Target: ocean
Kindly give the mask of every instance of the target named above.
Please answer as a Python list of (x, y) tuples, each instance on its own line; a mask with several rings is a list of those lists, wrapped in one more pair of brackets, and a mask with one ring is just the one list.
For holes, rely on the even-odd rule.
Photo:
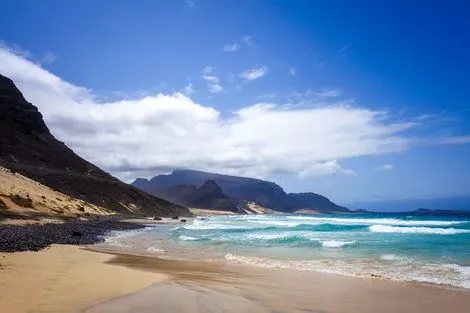
[(428, 283), (470, 289), (470, 217), (442, 216), (426, 216), (395, 214), (354, 214), (322, 215), (240, 215), (197, 218), (183, 225), (151, 226), (140, 232), (122, 233), (107, 240), (108, 244), (143, 251), (165, 257), (181, 257), (196, 256), (206, 259), (213, 259), (269, 268), (281, 268), (302, 271), (315, 271), (352, 276)]

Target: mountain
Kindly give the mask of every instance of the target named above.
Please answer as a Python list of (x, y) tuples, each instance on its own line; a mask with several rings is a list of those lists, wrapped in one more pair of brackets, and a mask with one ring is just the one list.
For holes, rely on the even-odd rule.
[(152, 194), (157, 194), (160, 190), (177, 185), (187, 184), (190, 185), (201, 186), (205, 181), (212, 180), (216, 182), (222, 189), (226, 195), (233, 198), (258, 202), (264, 206), (270, 208), (275, 208), (286, 207), (289, 203), (286, 194), (282, 188), (274, 183), (252, 178), (239, 177), (191, 170), (176, 170), (169, 175), (160, 175), (156, 176), (149, 181), (145, 179), (137, 179), (131, 185)]
[(35, 106), (25, 100), (21, 92), (17, 89), (12, 80), (0, 74), (0, 166), (10, 169), (71, 197), (76, 198), (107, 209), (113, 212), (152, 215), (191, 215), (188, 209), (148, 194), (134, 187), (124, 183), (92, 164), (77, 155), (63, 143), (55, 139), (44, 122), (41, 114)]
[(211, 173), (192, 170), (175, 170), (171, 174), (165, 175), (158, 175), (149, 180), (140, 178), (135, 180), (132, 185), (140, 189), (155, 195), (159, 195), (165, 198), (167, 190), (175, 186), (184, 185), (202, 186), (207, 181), (214, 181), (228, 197), (240, 201), (245, 201), (254, 202), (270, 209), (287, 212), (292, 212), (298, 209), (313, 209), (325, 212), (345, 212), (349, 211), (348, 209), (337, 205), (325, 197), (314, 193), (292, 193), (288, 194), (278, 185), (272, 182), (251, 178), (241, 177)]
[(350, 212), (347, 208), (337, 205), (327, 198), (321, 195), (310, 192), (306, 193), (291, 193), (287, 195), (295, 205), (296, 209), (300, 209), (311, 208), (316, 209), (327, 212)]
[(228, 197), (217, 184), (214, 180), (207, 180), (198, 188), (197, 186), (188, 184), (178, 185), (162, 189), (154, 194), (158, 196), (188, 207), (209, 209), (216, 210), (227, 210), (235, 212), (238, 212), (240, 207), (244, 206), (242, 202), (236, 199)]

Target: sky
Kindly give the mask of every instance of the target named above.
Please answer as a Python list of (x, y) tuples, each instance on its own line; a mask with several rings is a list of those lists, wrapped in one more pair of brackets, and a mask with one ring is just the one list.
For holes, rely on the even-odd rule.
[(470, 195), (470, 3), (466, 1), (326, 1), (211, 1), (207, 0), (143, 1), (45, 1), (5, 0), (0, 11), (0, 73), (12, 78), (27, 99), (39, 108), (52, 133), (80, 155), (128, 183), (139, 176), (148, 178), (180, 167), (274, 180), (289, 192), (311, 191), (323, 194), (340, 203), (416, 198), (432, 198)]

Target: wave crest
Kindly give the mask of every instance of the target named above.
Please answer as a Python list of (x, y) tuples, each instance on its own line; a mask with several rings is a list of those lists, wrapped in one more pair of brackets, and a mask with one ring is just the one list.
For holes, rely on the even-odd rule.
[(447, 228), (443, 228), (421, 227), (405, 227), (385, 225), (373, 225), (369, 227), (370, 232), (385, 233), (405, 233), (426, 234), (449, 235), (466, 233), (470, 233), (470, 230), (465, 229)]

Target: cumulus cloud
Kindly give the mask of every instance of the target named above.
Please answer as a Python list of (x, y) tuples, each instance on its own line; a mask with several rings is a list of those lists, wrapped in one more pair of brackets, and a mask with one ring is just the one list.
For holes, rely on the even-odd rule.
[(392, 164), (385, 164), (380, 166), (379, 166), (374, 169), (377, 171), (390, 171), (394, 169), (392, 168), (394, 168)]
[[(247, 105), (236, 111), (222, 114), (218, 109), (199, 103), (182, 93), (154, 94), (139, 98), (110, 101), (102, 101), (90, 89), (72, 84), (9, 50), (2, 48), (0, 52), (0, 73), (13, 79), (28, 100), (38, 106), (53, 134), (83, 157), (125, 180), (141, 176), (147, 177), (176, 168), (190, 168), (257, 177), (267, 177), (272, 174), (285, 173), (303, 177), (334, 174), (355, 174), (351, 169), (344, 169), (339, 165), (342, 159), (381, 154), (409, 149), (414, 140), (405, 132), (414, 127), (414, 123), (392, 121), (385, 113), (342, 102), (336, 98), (334, 102), (303, 108), (286, 109), (272, 103), (259, 103)], [(213, 68), (207, 68), (202, 71), (202, 76), (213, 76)], [(208, 78), (208, 83), (215, 83), (216, 79)]]
[(232, 44), (227, 44), (223, 47), (223, 51), (226, 52), (235, 52), (241, 49), (240, 45), (238, 43), (234, 43)]
[(254, 68), (247, 70), (244, 71), (239, 75), (242, 79), (249, 80), (249, 81), (258, 79), (262, 77), (268, 73), (269, 69), (267, 66), (259, 66), (261, 67)]
[(220, 85), (220, 81), (218, 77), (213, 74), (214, 67), (212, 67), (208, 66), (203, 69), (201, 78), (205, 80), (207, 83), (209, 92), (214, 93), (218, 93), (222, 91), (223, 91), (223, 87)]

